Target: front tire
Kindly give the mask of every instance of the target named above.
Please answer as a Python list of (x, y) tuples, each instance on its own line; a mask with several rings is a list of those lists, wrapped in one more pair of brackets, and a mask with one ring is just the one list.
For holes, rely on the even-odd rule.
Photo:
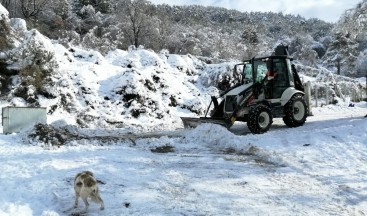
[(272, 120), (273, 118), (271, 111), (269, 107), (264, 105), (261, 105), (254, 107), (249, 111), (247, 125), (250, 131), (255, 134), (259, 134), (267, 132), (273, 122)]
[(297, 127), (301, 126), (305, 123), (308, 113), (308, 108), (304, 99), (303, 95), (299, 94), (296, 94), (290, 99), (284, 107), (284, 112), (285, 116), (283, 118), (284, 123), (289, 127)]

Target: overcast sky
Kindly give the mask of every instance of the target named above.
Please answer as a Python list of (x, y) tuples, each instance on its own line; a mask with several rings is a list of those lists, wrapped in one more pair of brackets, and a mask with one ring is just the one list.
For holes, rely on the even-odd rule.
[(206, 6), (215, 6), (222, 7), (230, 9), (235, 9), (241, 11), (259, 11), (264, 12), (268, 11), (277, 12), (282, 12), (285, 14), (292, 14), (296, 15), (298, 14), (306, 18), (318, 18), (330, 22), (336, 22), (346, 9), (350, 9), (355, 7), (357, 3), (362, 2), (362, 0), (149, 0), (155, 4), (163, 4), (163, 3), (171, 5), (190, 5), (194, 4)]

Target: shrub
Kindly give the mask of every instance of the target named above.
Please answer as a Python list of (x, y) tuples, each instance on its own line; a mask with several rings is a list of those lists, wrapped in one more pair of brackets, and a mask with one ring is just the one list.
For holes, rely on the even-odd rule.
[(46, 73), (37, 65), (32, 65), (26, 67), (20, 71), (20, 75), (22, 78), (23, 83), (27, 86), (31, 86), (30, 85), (34, 86), (37, 91), (39, 91), (41, 88), (43, 84), (43, 82), (46, 76)]
[(4, 50), (10, 48), (10, 43), (9, 43), (7, 35), (11, 34), (10, 33), (10, 28), (8, 23), (3, 19), (4, 20), (0, 20), (0, 50)]

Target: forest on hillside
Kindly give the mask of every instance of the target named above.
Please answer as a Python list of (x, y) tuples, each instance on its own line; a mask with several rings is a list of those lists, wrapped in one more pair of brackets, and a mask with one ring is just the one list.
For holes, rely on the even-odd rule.
[[(367, 65), (367, 0), (363, 0), (342, 15), (337, 23), (328, 23), (318, 19), (306, 19), (300, 16), (278, 13), (266, 12), (242, 12), (215, 7), (155, 5), (146, 0), (0, 0), (1, 4), (8, 10), (10, 18), (21, 18), (26, 20), (28, 28), (35, 28), (43, 34), (67, 47), (71, 45), (76, 45), (96, 50), (104, 54), (117, 48), (127, 50), (132, 44), (136, 47), (142, 46), (157, 52), (164, 50), (174, 54), (190, 54), (203, 57), (208, 63), (213, 62), (245, 59), (265, 54), (279, 44), (289, 45), (290, 54), (302, 64), (307, 66), (316, 67), (322, 66), (342, 75), (357, 77), (365, 76)], [(5, 44), (0, 44), (0, 48), (4, 49)]]

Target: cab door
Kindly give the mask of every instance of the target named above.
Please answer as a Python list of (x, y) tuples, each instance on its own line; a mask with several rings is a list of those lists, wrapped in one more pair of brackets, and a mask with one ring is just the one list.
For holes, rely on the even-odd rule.
[(285, 58), (274, 58), (273, 61), (274, 77), (270, 83), (269, 81), (270, 86), (269, 90), (271, 91), (268, 95), (273, 99), (281, 98), (282, 95), (285, 90), (290, 87), (290, 79), (289, 74), (291, 74), (289, 70), (287, 62)]

